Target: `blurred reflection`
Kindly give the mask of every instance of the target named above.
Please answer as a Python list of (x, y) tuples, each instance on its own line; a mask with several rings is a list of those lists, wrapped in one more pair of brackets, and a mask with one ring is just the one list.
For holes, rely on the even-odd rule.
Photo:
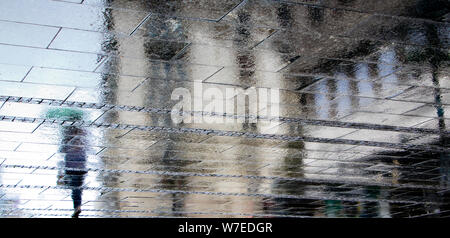
[[(172, 16), (186, 13), (196, 17), (195, 2), (151, 0), (102, 0), (97, 2), (105, 4), (104, 21), (105, 29), (111, 31), (125, 24), (130, 13), (121, 11), (129, 5), (131, 9), (154, 11), (162, 14), (153, 14), (132, 36), (104, 33), (101, 43), (102, 51), (108, 57), (99, 68), (102, 74), (101, 85), (95, 89), (99, 103), (148, 107), (169, 108), (172, 102), (170, 96), (175, 87), (185, 87), (193, 93), (199, 83), (203, 87), (224, 86), (242, 89), (269, 85), (273, 88), (284, 88), (281, 103), (287, 114), (296, 111), (303, 119), (323, 119), (332, 123), (359, 112), (370, 111), (377, 100), (384, 103), (403, 102), (395, 97), (420, 86), (408, 85), (413, 82), (432, 87), (432, 100), (425, 105), (432, 114), (428, 118), (441, 133), (427, 143), (449, 148), (445, 113), (449, 104), (445, 101), (449, 55), (445, 24), (418, 21), (410, 25), (393, 16), (397, 23), (382, 24), (369, 17), (359, 22), (359, 12), (274, 1), (246, 1), (218, 22)], [(320, 135), (322, 129), (337, 139), (341, 139), (325, 126), (293, 123), (265, 125), (262, 121), (228, 121), (221, 125), (198, 122), (190, 124), (174, 124), (168, 114), (132, 112), (125, 110), (108, 110), (98, 118), (101, 122), (171, 128), (182, 127), (217, 129), (262, 134), (272, 129), (281, 135), (318, 138), (316, 143), (279, 140), (203, 135), (199, 139), (191, 134), (169, 133), (132, 129), (60, 127), (59, 152), (64, 154), (57, 182), (70, 188), (74, 219), (88, 206), (105, 210), (102, 214), (115, 215), (129, 205), (159, 215), (184, 216), (204, 212), (219, 213), (335, 217), (402, 217), (436, 213), (449, 210), (449, 192), (435, 189), (403, 188), (412, 185), (450, 187), (450, 157), (448, 153), (411, 150), (391, 150), (378, 146), (374, 149), (355, 144), (322, 143)], [(115, 173), (98, 172), (93, 182), (87, 175), (87, 150), (94, 139), (102, 149), (95, 156), (98, 168), (108, 170), (129, 170)], [(423, 0), (416, 6), (417, 16), (438, 20), (444, 15), (436, 5), (440, 0), (433, 1), (428, 6)], [(73, 109), (48, 111), (47, 118), (67, 120), (83, 120), (83, 114)], [(326, 35), (340, 30), (363, 29), (360, 35), (369, 39), (343, 39)], [(125, 189), (117, 191), (96, 194), (93, 200), (87, 199), (83, 184), (97, 183), (92, 187)], [(171, 174), (147, 174), (140, 171), (184, 173), (211, 173), (216, 176), (175, 176)], [(357, 9), (364, 7), (362, 1), (338, 0), (338, 6)], [(240, 196), (199, 196), (194, 192), (232, 192)], [(268, 9), (275, 6), (266, 18), (274, 17), (274, 25), (258, 25)], [(410, 76), (409, 63), (421, 69), (411, 78), (401, 76), (400, 71)], [(372, 129), (369, 135), (362, 134), (358, 140), (365, 140), (383, 133)], [(398, 135), (400, 143), (416, 143), (407, 135)], [(245, 115), (250, 114), (250, 97), (245, 97)], [(131, 192), (139, 189), (161, 189), (156, 193)], [(399, 116), (383, 105), (381, 114)], [(214, 18), (226, 8), (218, 7), (213, 15), (199, 14)], [(269, 193), (274, 197), (262, 199), (253, 194)], [(413, 44), (407, 46), (390, 44), (394, 40)], [(376, 185), (359, 185), (358, 177)], [(378, 27), (367, 27), (370, 34), (364, 34), (364, 27), (371, 22)], [(20, 152), (21, 145), (14, 145), (11, 153)], [(6, 207), (21, 199), (12, 197), (13, 202), (0, 204)], [(207, 81), (214, 76), (223, 75), (218, 81)], [(237, 175), (223, 180), (219, 174)], [(437, 204), (414, 203), (423, 199)], [(232, 7), (238, 1), (224, 1)], [(372, 123), (372, 118), (363, 118), (365, 123)], [(343, 132), (342, 137), (359, 131)], [(386, 136), (383, 142), (391, 142), (392, 137)], [(0, 198), (8, 192), (0, 189)], [(0, 179), (5, 180), (2, 167)], [(288, 198), (280, 195), (291, 195), (297, 198)], [(377, 186), (383, 182), (391, 186)], [(429, 135), (416, 135), (419, 139)], [(211, 78), (197, 77), (206, 74)], [(202, 143), (212, 138), (212, 143)], [(430, 81), (421, 82), (422, 77)]]
[[(365, 202), (361, 207), (360, 213), (360, 217), (369, 218), (379, 217), (380, 213), (380, 206), (379, 202)], [(380, 190), (381, 189), (377, 186), (366, 186), (363, 191), (367, 198), (371, 199), (375, 199), (379, 198)]]
[[(312, 204), (313, 200), (308, 200), (277, 198), (266, 200), (263, 204), (263, 211), (267, 214), (277, 214), (282, 215), (282, 213), (305, 216), (314, 216), (316, 212), (315, 210), (322, 205), (318, 204)], [(283, 155), (277, 169), (280, 171), (282, 177), (304, 177), (304, 159), (308, 156), (306, 151), (304, 151), (304, 142), (288, 142), (286, 146), (289, 148), (295, 148), (300, 153), (287, 153)], [(281, 180), (275, 180), (271, 186), (271, 190), (275, 193), (303, 196), (308, 194), (308, 185), (302, 182)], [(290, 10), (290, 5), (282, 3), (277, 10), (277, 15), (280, 27), (288, 27), (294, 24), (294, 19)], [(288, 125), (285, 132), (290, 133), (296, 136), (304, 136), (303, 125), (293, 123)], [(304, 94), (301, 97), (297, 98), (297, 102), (300, 108), (304, 109), (307, 103), (307, 101)], [(291, 51), (292, 45), (282, 45), (277, 49), (281, 51)], [(292, 34), (287, 35), (292, 38)]]
[[(172, 159), (175, 155), (174, 151), (184, 150), (183, 146), (178, 146), (177, 142), (181, 140), (180, 135), (174, 134), (169, 134), (164, 139), (159, 142), (162, 158), (157, 160), (152, 166), (163, 171), (184, 172), (184, 167), (189, 164), (180, 161), (175, 164)], [(148, 93), (149, 97), (144, 99), (147, 103), (152, 105), (159, 104), (163, 104), (170, 101), (171, 92), (174, 88), (172, 82), (160, 82), (161, 78), (149, 78), (146, 84), (142, 85), (144, 91)], [(148, 29), (148, 31), (161, 30), (166, 30), (164, 34), (157, 36), (171, 39), (176, 39), (182, 36), (186, 35), (185, 30), (183, 26), (178, 26), (174, 29), (174, 24), (172, 18), (161, 16), (157, 21), (152, 24), (155, 27)], [(181, 64), (166, 64), (162, 66), (155, 64), (149, 69), (148, 75), (155, 75), (160, 77), (169, 76), (164, 80), (172, 81), (171, 76), (174, 72), (181, 77), (180, 81), (188, 81), (189, 79), (185, 77), (185, 66)], [(175, 190), (185, 190), (188, 182), (187, 177), (182, 176), (171, 176), (161, 175), (158, 182), (155, 187), (160, 189)], [(184, 216), (185, 208), (185, 199), (186, 195), (182, 193), (170, 193), (170, 201), (166, 201), (170, 207), (171, 216)], [(148, 120), (155, 124), (166, 127), (173, 127), (184, 126), (183, 123), (176, 125), (171, 119), (169, 115), (157, 115), (151, 114)], [(146, 41), (143, 46), (144, 51), (149, 60), (154, 52), (163, 48), (159, 42), (151, 41)], [(164, 54), (169, 56), (169, 60), (177, 54), (177, 49), (167, 48)], [(167, 212), (165, 212), (159, 215), (167, 215)]]
[(82, 187), (84, 182), (84, 178), (87, 173), (86, 166), (86, 153), (85, 151), (86, 145), (84, 141), (85, 132), (83, 129), (72, 126), (68, 126), (61, 129), (62, 139), (60, 152), (65, 154), (63, 163), (64, 169), (63, 174), (59, 176), (58, 183), (70, 187), (72, 191), (71, 193), (71, 197), (73, 201), (74, 212), (72, 216), (73, 218), (77, 218), (81, 212), (82, 198)]
[[(164, 171), (184, 172), (183, 167), (189, 164), (188, 163), (178, 162), (175, 167), (172, 160), (173, 156), (173, 152), (171, 152), (174, 148), (174, 141), (168, 141), (164, 151), (162, 159), (153, 165)], [(156, 187), (160, 189), (175, 190), (185, 190), (188, 183), (188, 178), (183, 176), (184, 177), (180, 177), (168, 176), (163, 175), (159, 178), (159, 182)], [(185, 216), (185, 202), (186, 194), (180, 193), (171, 193), (169, 196), (170, 200), (164, 202), (169, 204), (170, 210), (172, 216)], [(167, 215), (167, 211), (163, 211), (160, 215)]]

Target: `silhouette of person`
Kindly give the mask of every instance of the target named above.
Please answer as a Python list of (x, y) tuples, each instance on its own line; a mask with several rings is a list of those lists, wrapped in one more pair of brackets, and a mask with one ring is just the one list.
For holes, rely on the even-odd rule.
[(64, 127), (62, 131), (63, 137), (62, 144), (60, 152), (65, 153), (64, 162), (64, 185), (71, 187), (72, 192), (71, 197), (73, 201), (74, 209), (73, 218), (77, 218), (81, 212), (82, 196), (82, 187), (86, 173), (86, 154), (83, 139), (84, 138), (79, 136), (84, 134), (84, 131), (82, 129), (72, 126)]
[[(59, 153), (65, 153), (64, 161), (58, 164), (62, 164), (63, 171), (59, 171), (57, 184), (70, 187), (72, 191), (72, 198), (74, 206), (74, 212), (72, 216), (73, 218), (77, 218), (81, 212), (82, 196), (82, 186), (84, 182), (84, 178), (87, 172), (86, 167), (86, 145), (85, 140), (86, 132), (81, 128), (74, 126), (62, 126), (61, 131), (62, 139)], [(50, 119), (55, 119), (67, 121), (75, 121), (82, 120), (83, 116), (83, 112), (72, 108), (57, 108), (47, 111), (46, 117)]]

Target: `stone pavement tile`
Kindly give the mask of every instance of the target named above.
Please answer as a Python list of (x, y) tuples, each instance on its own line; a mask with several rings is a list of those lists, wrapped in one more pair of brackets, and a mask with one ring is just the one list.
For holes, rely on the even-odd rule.
[(358, 122), (362, 123), (369, 122), (375, 124), (385, 125), (400, 126), (412, 126), (430, 119), (425, 117), (411, 116), (406, 116), (387, 114), (372, 113), (364, 112), (356, 112), (344, 117), (340, 119), (343, 121), (350, 122)]
[[(405, 113), (403, 114), (408, 115), (426, 116), (433, 117), (439, 117), (438, 112), (438, 107), (430, 105), (424, 105), (424, 106), (416, 108)], [(446, 119), (450, 119), (450, 115), (449, 113), (450, 107), (448, 106), (445, 106), (441, 107), (443, 111), (443, 117)]]
[[(435, 91), (433, 88), (422, 88), (416, 87), (418, 88), (413, 88), (402, 93), (395, 97), (393, 97), (393, 99), (398, 100), (404, 100), (408, 101), (415, 100), (427, 103), (439, 104), (440, 103), (436, 101), (436, 96), (440, 94), (440, 100), (442, 105), (448, 105), (450, 101), (449, 102), (450, 94), (450, 90), (448, 89), (441, 89), (437, 88)], [(422, 95), (418, 98), (417, 95)]]
[(16, 122), (18, 121), (13, 122), (5, 121), (1, 121), (0, 124), (0, 131), (3, 132), (14, 132), (29, 133), (34, 131), (39, 125), (39, 123), (32, 123)]
[(148, 18), (146, 22), (139, 27), (135, 34), (141, 36), (160, 39), (211, 45), (222, 46), (234, 48), (252, 48), (272, 35), (275, 31), (274, 29), (263, 27), (252, 28), (244, 25), (222, 20), (218, 22), (208, 21), (199, 21), (194, 19), (174, 18), (162, 15), (153, 15)]
[[(278, 56), (272, 52), (264, 51), (258, 51), (253, 54), (251, 51), (245, 50), (235, 50), (231, 48), (219, 47), (215, 47), (207, 45), (191, 44), (184, 53), (177, 58), (180, 61), (191, 64), (212, 65), (226, 67), (236, 67), (243, 68), (247, 70), (251, 69), (264, 71), (275, 72), (281, 69), (290, 63), (293, 58), (295, 58), (295, 55), (283, 55), (283, 57)], [(252, 61), (257, 57), (259, 58), (259, 63), (255, 65)]]
[(54, 50), (35, 48), (24, 47), (20, 46), (0, 45), (0, 63), (7, 64), (11, 64), (27, 66), (32, 66), (67, 69), (90, 71), (94, 71), (100, 62), (102, 57), (96, 54), (72, 52)]
[(42, 144), (22, 143), (16, 150), (16, 151), (31, 152), (57, 152), (60, 146), (56, 144)]
[[(415, 0), (393, 1), (388, 3), (381, 0), (375, 0), (369, 1), (360, 0), (349, 2), (344, 2), (337, 0), (329, 0), (325, 1), (313, 0), (288, 0), (288, 2), (294, 2), (302, 4), (311, 4), (333, 8), (337, 8), (348, 9), (349, 11), (353, 11), (385, 14), (395, 16), (402, 16), (406, 17), (411, 16), (416, 18), (431, 19), (438, 21), (444, 21), (445, 8), (441, 6), (439, 1), (428, 2)], [(409, 8), (409, 11), (404, 10)]]
[(421, 137), (421, 135), (410, 133), (393, 132), (383, 131), (364, 130), (366, 129), (362, 130), (359, 130), (353, 133), (351, 133), (340, 138), (344, 139), (357, 140), (375, 141), (379, 142), (402, 143), (410, 143), (408, 142), (417, 138)]
[(84, 1), (82, 0), (54, 0), (57, 1), (66, 2), (77, 3), (81, 3)]
[(253, 0), (247, 2), (233, 11), (223, 19), (238, 22), (243, 16), (247, 16), (246, 23), (250, 25), (267, 26), (277, 28), (288, 28), (294, 30), (310, 31), (316, 34), (333, 34), (345, 32), (350, 29), (356, 23), (367, 17), (367, 14), (356, 12), (345, 11), (337, 9), (332, 9), (314, 6), (307, 6), (299, 4), (294, 4), (286, 2), (272, 1), (261, 1)]
[[(355, 1), (251, 0), (210, 1), (84, 0), (55, 1), (47, 0), (5, 0), (0, 2), (0, 24), (4, 33), (0, 37), (0, 145), (0, 216), (39, 217), (68, 217), (74, 212), (72, 194), (82, 190), (82, 217), (137, 217), (141, 216), (206, 217), (278, 216), (363, 217), (445, 216), (445, 206), (430, 203), (446, 201), (445, 181), (445, 156), (450, 84), (449, 77), (447, 6), (443, 4), (440, 10), (416, 0), (394, 1), (388, 3)], [(221, 116), (194, 116), (205, 121), (174, 123), (169, 110), (181, 99), (171, 100), (172, 94), (179, 87), (191, 94), (191, 102), (202, 102), (202, 107), (182, 108), (209, 112), (214, 98), (218, 98), (216, 107), (220, 113), (235, 103), (238, 110), (246, 93), (259, 92), (258, 98), (249, 96), (248, 114), (265, 116), (270, 112), (294, 119), (245, 121), (227, 120), (222, 123), (209, 123), (207, 119), (220, 119)], [(87, 169), (87, 174), (73, 176), (71, 168)], [(240, 119), (247, 115), (247, 111), (235, 110)], [(260, 100), (255, 110), (249, 106), (254, 99)], [(34, 117), (52, 119), (42, 124)], [(227, 95), (226, 90), (238, 91), (236, 95)], [(400, 126), (401, 132), (386, 126)], [(228, 131), (245, 134), (220, 134)], [(163, 109), (150, 114), (148, 110)], [(77, 125), (68, 120), (78, 120)]]
[[(280, 71), (284, 73), (315, 75), (326, 76), (336, 78), (364, 80), (373, 80), (390, 75), (399, 69), (397, 67), (385, 64), (377, 64), (371, 63), (363, 64), (351, 61), (345, 60), (322, 58), (317, 58), (302, 57)], [(375, 70), (369, 70), (375, 68), (377, 69), (376, 73), (372, 72)]]
[(197, 0), (188, 2), (179, 1), (167, 2), (163, 2), (152, 0), (149, 1), (145, 0), (122, 0), (111, 2), (103, 0), (85, 0), (83, 4), (88, 5), (97, 5), (115, 8), (132, 9), (130, 10), (147, 11), (156, 14), (162, 14), (172, 16), (178, 16), (190, 18), (198, 18), (208, 20), (217, 20), (231, 10), (241, 2), (240, 0), (218, 1)]
[(412, 102), (408, 101), (401, 101), (385, 99), (358, 97), (351, 96), (349, 99), (353, 103), (352, 106), (353, 111), (357, 111), (357, 110), (369, 112), (385, 113), (400, 114), (408, 112), (424, 105), (423, 103)]
[(11, 151), (18, 147), (21, 144), (18, 142), (12, 142), (4, 141), (0, 141), (0, 150), (7, 150)]
[(122, 76), (101, 74), (97, 73), (56, 69), (42, 68), (34, 67), (23, 81), (26, 82), (42, 84), (46, 84), (78, 87), (78, 90), (82, 90), (88, 88), (92, 88), (96, 90), (100, 90), (103, 88), (111, 88), (118, 87), (122, 90), (131, 91), (137, 87), (145, 78), (141, 77)]
[(98, 32), (82, 30), (72, 29), (66, 28), (62, 28), (61, 30), (49, 46), (50, 49), (55, 49), (75, 51), (83, 52), (96, 53), (109, 53), (108, 51), (110, 44), (114, 42), (114, 39), (112, 35), (107, 33)]
[(284, 74), (271, 72), (267, 72), (249, 69), (242, 69), (230, 67), (226, 67), (206, 79), (204, 82), (213, 83), (223, 84), (238, 85), (244, 87), (257, 87), (279, 89), (296, 90), (301, 89), (315, 82), (320, 79), (320, 77), (291, 75)]
[(444, 129), (448, 130), (450, 124), (450, 120), (448, 119), (432, 119), (430, 120), (429, 120), (420, 124), (416, 125), (419, 128), (424, 128), (437, 129), (441, 130)]
[(24, 78), (31, 68), (32, 67), (26, 66), (12, 65), (4, 64), (0, 64), (0, 80), (3, 81), (20, 81), (24, 79)]
[[(59, 117), (56, 118), (51, 114), (58, 113), (54, 110), (67, 111), (71, 108), (64, 108), (53, 106), (38, 104), (24, 104), (8, 102), (0, 109), (0, 114), (5, 116), (26, 117), (34, 118), (51, 119), (72, 120), (69, 118)], [(93, 121), (102, 115), (104, 112), (97, 109), (76, 109), (75, 111), (82, 114), (82, 119), (86, 121)]]
[(78, 151), (82, 150), (84, 154), (96, 154), (101, 151), (102, 148), (96, 147), (91, 147), (87, 145), (62, 145), (58, 144), (28, 143), (22, 143), (17, 149), (17, 151), (30, 152), (58, 152), (62, 150), (64, 150), (63, 152), (69, 153), (70, 149)]
[[(421, 20), (406, 18), (398, 18), (387, 16), (381, 16), (377, 15), (375, 16), (371, 16), (369, 21), (363, 21), (358, 24), (353, 31), (342, 34), (351, 37), (362, 37), (372, 39), (408, 43), (406, 44), (426, 45), (428, 44), (437, 47), (442, 47), (446, 48), (449, 46), (448, 29), (448, 23), (431, 23)], [(442, 36), (441, 42), (438, 44), (434, 44), (432, 39), (427, 39), (426, 32), (433, 29), (436, 30), (438, 34)]]
[[(58, 1), (44, 0), (5, 0), (0, 3), (0, 7), (7, 10), (0, 16), (0, 20), (4, 20), (16, 22), (30, 23), (49, 26), (62, 27), (94, 31), (111, 31), (129, 34), (145, 17), (148, 13), (136, 11), (114, 10), (102, 7), (97, 7), (81, 4), (76, 4)], [(116, 14), (115, 17), (121, 19), (120, 24), (108, 25), (111, 19), (113, 10)], [(39, 14), (45, 12), (48, 14)]]
[(159, 60), (170, 60), (188, 45), (188, 43), (182, 42), (168, 41), (164, 39), (156, 39), (140, 37), (131, 37), (106, 33), (77, 30), (63, 28), (61, 31), (49, 47), (49, 48), (54, 49), (85, 52), (103, 54), (115, 54), (126, 57), (141, 58), (145, 58)]
[(35, 47), (46, 48), (51, 42), (58, 32), (60, 28), (54, 27), (40, 26), (36, 25), (16, 23), (12, 22), (0, 21), (0, 44), (7, 44), (29, 46)]
[[(112, 74), (116, 74), (141, 77), (146, 77), (158, 79), (168, 79), (182, 81), (202, 81), (220, 69), (221, 67), (209, 63), (205, 65), (199, 64), (185, 64), (182, 62), (177, 63), (158, 61), (146, 59), (140, 59), (128, 57), (119, 57), (121, 58), (111, 57), (95, 71), (98, 72), (102, 72)], [(116, 64), (120, 61), (120, 65)]]
[(54, 185), (56, 181), (56, 177), (53, 175), (37, 175), (31, 174), (33, 175), (28, 174), (27, 175), (23, 175), (21, 183), (19, 185), (23, 184), (27, 185), (46, 186), (50, 186)]
[(387, 98), (398, 95), (411, 87), (407, 85), (399, 85), (375, 82), (357, 81), (353, 81), (342, 79), (324, 79), (302, 90), (306, 92), (323, 93), (351, 96), (371, 97), (378, 98)]
[[(279, 116), (281, 117), (309, 119), (335, 120), (349, 114), (351, 108), (345, 105), (346, 103), (342, 106), (336, 109), (335, 106), (341, 97), (335, 98), (334, 99), (332, 95), (329, 99), (326, 95), (322, 95), (313, 95), (310, 97), (305, 97), (308, 98), (312, 98), (311, 101), (314, 102), (314, 105), (300, 106), (295, 105), (272, 105), (268, 106), (268, 111), (275, 110), (279, 110)], [(299, 99), (305, 100), (307, 99), (301, 97)], [(274, 109), (271, 108), (274, 106)]]
[[(6, 160), (3, 164), (16, 164), (19, 162), (24, 165), (30, 164), (31, 165), (35, 165), (36, 162), (41, 163), (46, 160), (50, 158), (53, 154), (53, 152), (37, 152), (15, 151), (5, 151), (4, 150), (3, 155)], [(23, 158), (27, 158), (26, 160)], [(33, 168), (32, 170), (29, 172), (32, 172)], [(21, 168), (16, 168), (19, 169)]]
[(320, 138), (338, 138), (345, 135), (355, 131), (355, 129), (347, 128), (331, 127), (325, 126), (305, 125), (293, 123), (284, 123), (274, 127), (265, 132), (271, 134), (277, 134), (292, 135), (294, 136), (300, 134), (300, 133), (305, 136)]

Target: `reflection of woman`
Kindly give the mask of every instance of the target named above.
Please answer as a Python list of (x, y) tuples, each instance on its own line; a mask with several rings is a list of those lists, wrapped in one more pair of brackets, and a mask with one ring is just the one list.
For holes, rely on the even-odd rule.
[(63, 129), (63, 145), (61, 149), (61, 152), (66, 154), (64, 158), (64, 171), (66, 179), (65, 180), (66, 185), (72, 187), (72, 198), (74, 206), (74, 214), (71, 216), (76, 218), (81, 212), (82, 194), (82, 190), (81, 188), (83, 184), (85, 174), (87, 173), (85, 165), (86, 163), (86, 155), (85, 150), (82, 143), (75, 143), (81, 140), (79, 138), (75, 138), (70, 142), (70, 146), (66, 144), (66, 139), (68, 143), (68, 140), (75, 136), (83, 134), (83, 132), (81, 129), (71, 126)]
[[(73, 126), (67, 126), (62, 128), (62, 139), (60, 152), (65, 154), (63, 166), (64, 168), (64, 173), (58, 176), (58, 183), (71, 187), (72, 193), (71, 197), (72, 197), (74, 208), (73, 218), (77, 218), (81, 212), (82, 194), (82, 186), (84, 181), (84, 177), (87, 172), (86, 169), (86, 155), (83, 137), (85, 133), (83, 129)], [(47, 111), (47, 118), (71, 121), (80, 120), (82, 119), (82, 112), (72, 109), (58, 109), (54, 110)]]

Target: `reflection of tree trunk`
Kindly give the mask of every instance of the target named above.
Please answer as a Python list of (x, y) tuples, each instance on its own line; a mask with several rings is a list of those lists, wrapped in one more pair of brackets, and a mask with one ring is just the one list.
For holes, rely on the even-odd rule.
[[(182, 166), (183, 168), (183, 163), (177, 161), (177, 166), (180, 168), (173, 169), (173, 161), (170, 160), (173, 155), (172, 151), (174, 147), (173, 143), (177, 143), (172, 141), (174, 139), (173, 135), (168, 136), (170, 140), (167, 146), (165, 146), (165, 151), (163, 157), (161, 161), (157, 163), (158, 168), (160, 166), (163, 171), (184, 172)], [(186, 177), (180, 177), (166, 176), (162, 175), (159, 184), (160, 182), (159, 188), (163, 189), (172, 190), (182, 190), (186, 189), (187, 181)], [(178, 193), (170, 193), (171, 199), (171, 211), (173, 216), (182, 216), (185, 211), (185, 200), (186, 194)], [(160, 215), (165, 215), (164, 213)]]
[[(274, 198), (269, 201), (265, 201), (263, 204), (263, 211), (268, 214), (286, 213), (285, 210), (289, 208), (291, 215), (313, 216), (315, 212), (314, 209), (321, 205), (308, 205), (312, 200), (296, 199)], [(299, 155), (288, 154), (283, 158), (279, 169), (283, 173), (279, 176), (286, 177), (304, 177), (303, 164), (303, 152)], [(275, 180), (272, 184), (272, 191), (279, 194), (300, 195), (304, 195), (306, 189), (308, 185), (300, 182), (295, 181)], [(280, 7), (277, 9), (279, 25), (284, 28), (288, 28), (292, 25), (294, 20), (290, 8), (289, 4), (280, 3)], [(286, 130), (294, 135), (303, 136), (303, 125), (291, 123)], [(297, 149), (301, 152), (304, 148), (304, 142), (289, 142), (287, 147)], [(291, 45), (280, 45), (278, 49), (281, 52), (291, 52)], [(305, 106), (306, 102), (306, 98), (303, 96), (299, 98), (299, 105)], [(294, 42), (294, 39), (288, 39), (288, 42)], [(292, 36), (290, 33), (287, 37)]]
[[(434, 87), (435, 107), (437, 112), (438, 120), (438, 128), (441, 132), (440, 137), (440, 143), (443, 147), (447, 147), (449, 145), (448, 141), (448, 137), (445, 133), (446, 129), (445, 120), (444, 114), (445, 114), (442, 102), (441, 92), (439, 78), (439, 69), (441, 62), (440, 56), (444, 53), (444, 60), (445, 58), (445, 52), (436, 52), (431, 61), (432, 67), (432, 78)], [(443, 152), (440, 155), (440, 165), (441, 181), (440, 185), (443, 187), (448, 187), (450, 179), (449, 177), (450, 173), (450, 154)], [(445, 204), (440, 207), (444, 210), (449, 210), (449, 192), (445, 192), (444, 194), (441, 194), (441, 199), (442, 204)], [(428, 28), (427, 35), (432, 39), (439, 40), (435, 26), (430, 25)], [(439, 47), (441, 42), (436, 42)], [(430, 196), (436, 197), (435, 193)], [(438, 51), (438, 49), (435, 50)]]
[[(100, 90), (102, 94), (102, 102), (110, 104), (120, 104), (120, 98), (121, 84), (119, 75), (121, 71), (120, 67), (121, 67), (120, 57), (118, 57), (119, 49), (119, 39), (113, 34), (105, 33), (102, 45), (102, 50), (109, 55), (108, 61), (104, 63), (104, 70), (102, 73), (102, 80)], [(119, 181), (120, 177), (118, 174), (106, 173), (100, 173), (98, 180), (101, 181), (101, 187), (119, 187)], [(109, 7), (105, 12), (104, 18), (105, 20), (104, 24), (107, 30), (113, 30), (116, 22), (120, 20), (120, 15), (115, 14), (117, 11)], [(108, 203), (104, 209), (119, 210), (120, 208), (120, 192), (110, 192), (107, 194), (102, 194), (102, 196), (107, 196)], [(110, 136), (106, 130), (103, 137), (103, 139), (107, 145), (114, 146), (115, 140), (111, 134)], [(120, 114), (116, 111), (110, 111), (109, 117), (113, 120), (119, 118)], [(102, 156), (99, 158), (103, 165), (110, 165), (109, 159)], [(104, 215), (116, 215), (116, 214), (108, 212)], [(111, 3), (115, 0), (111, 0), (107, 3)]]
[[(443, 104), (442, 101), (440, 84), (439, 79), (439, 70), (442, 62), (448, 60), (448, 56), (447, 53), (440, 50), (442, 46), (441, 40), (439, 36), (437, 27), (435, 24), (425, 23), (426, 37), (429, 45), (436, 47), (437, 48), (431, 48), (426, 49), (426, 55), (428, 58), (432, 71), (432, 80), (434, 88), (434, 106), (435, 106), (438, 119), (438, 129), (441, 131), (439, 143), (444, 147), (448, 147), (448, 137), (445, 133), (446, 129)], [(440, 160), (441, 186), (446, 187), (448, 186), (449, 177), (448, 179), (450, 164), (450, 155), (445, 152), (439, 154)], [(425, 196), (429, 197), (431, 201), (436, 201), (445, 204), (448, 199), (448, 194), (442, 194), (439, 196), (434, 193), (426, 192)], [(437, 205), (424, 208), (427, 212), (432, 213), (440, 207)], [(449, 205), (445, 205), (443, 208)]]
[[(441, 92), (439, 78), (439, 68), (442, 61), (447, 60), (446, 53), (441, 51), (439, 48), (432, 48), (425, 50), (430, 53), (429, 57), (429, 63), (431, 64), (432, 72), (432, 82), (435, 87), (434, 91), (435, 101), (435, 107), (437, 111), (439, 129), (444, 133), (445, 129), (444, 110), (442, 105), (441, 96)], [(434, 46), (438, 47), (442, 47), (442, 45), (438, 33), (438, 29), (436, 29), (436, 25), (428, 23), (424, 23), (426, 24), (426, 35), (428, 42), (428, 44)], [(445, 138), (443, 138), (444, 134), (442, 132), (441, 137), (441, 142), (444, 143)]]
[[(266, 212), (275, 214), (288, 209), (293, 213), (298, 213), (294, 215), (310, 216), (314, 216), (316, 212), (315, 210), (321, 206), (320, 204), (310, 204), (314, 200), (299, 199), (295, 199), (273, 198), (273, 204), (269, 204), (264, 208)], [(283, 159), (280, 170), (283, 172), (282, 177), (304, 177), (303, 164), (302, 166), (303, 157), (303, 153), (297, 156), (289, 155)], [(281, 194), (297, 195), (300, 196), (304, 195), (308, 185), (304, 183), (295, 181), (275, 180), (272, 185), (272, 189)], [(298, 149), (299, 151), (303, 150), (304, 146), (302, 142), (289, 143), (289, 147)], [(301, 128), (297, 135), (302, 135)]]
[[(162, 77), (156, 80), (148, 79), (148, 83), (141, 86), (145, 88), (147, 98), (144, 98), (144, 102), (151, 105), (162, 104), (171, 101), (170, 97), (173, 89), (171, 82), (164, 82), (160, 79), (172, 80), (171, 76), (175, 71), (177, 75), (184, 76), (185, 66), (180, 64), (163, 63), (163, 65), (156, 63), (152, 63), (149, 69), (148, 75)], [(177, 148), (180, 146), (177, 143), (182, 135), (172, 134), (168, 134), (165, 142), (161, 137), (158, 143), (165, 143), (162, 148), (164, 154), (162, 158), (155, 163), (155, 166), (164, 171), (181, 172), (185, 172), (183, 168), (189, 163), (177, 162), (176, 167), (171, 159), (174, 155), (175, 151), (190, 151), (186, 148)], [(162, 175), (159, 181), (158, 188), (170, 190), (185, 190), (188, 182), (187, 177), (177, 177)], [(177, 193), (170, 194), (171, 199), (170, 203), (172, 216), (182, 216), (185, 211), (185, 202), (186, 194)], [(151, 114), (150, 119), (152, 124), (167, 127), (177, 127), (182, 125), (177, 125), (173, 123), (169, 115)], [(153, 24), (156, 29), (171, 29), (170, 23), (171, 17), (160, 16)], [(143, 46), (147, 57), (151, 59), (152, 49), (161, 47), (160, 42), (154, 41), (146, 41)], [(180, 28), (175, 32), (170, 31), (166, 32), (166, 37), (170, 39), (175, 38), (177, 34), (184, 30)], [(181, 81), (189, 81), (186, 79), (181, 79)], [(163, 213), (162, 215), (167, 215)]]
[(438, 121), (438, 128), (441, 132), (441, 142), (444, 146), (445, 144), (445, 135), (444, 133), (446, 128), (444, 114), (444, 109), (442, 104), (441, 95), (441, 91), (438, 76), (438, 69), (439, 68), (434, 65), (432, 65), (432, 77), (433, 85), (435, 86), (434, 91), (435, 103), (435, 107), (437, 111)]
[[(233, 47), (236, 51), (236, 66), (239, 70), (238, 85), (254, 86), (258, 79), (255, 76), (256, 60), (254, 51), (247, 49), (253, 48), (252, 31), (254, 28), (251, 24), (251, 15), (244, 11), (237, 11), (238, 21), (234, 29), (235, 33), (233, 41)], [(261, 175), (257, 167), (261, 167), (260, 160), (257, 149), (253, 146), (249, 146), (249, 147), (244, 155), (237, 154), (234, 159), (240, 168), (236, 172), (239, 174), (250, 174), (256, 176)], [(253, 207), (256, 201), (246, 198), (238, 200), (232, 199), (232, 213), (240, 210), (242, 206), (246, 206), (245, 212), (251, 213), (255, 210)], [(259, 127), (258, 122), (252, 122), (249, 118), (245, 118), (241, 126), (242, 126), (241, 131), (246, 132), (257, 133)], [(261, 185), (261, 180), (242, 180), (246, 182), (246, 191), (242, 191), (240, 192), (257, 193)], [(236, 105), (236, 113), (240, 113), (239, 106), (244, 106), (243, 116), (253, 112), (250, 108), (257, 105), (253, 105), (250, 96), (244, 96), (244, 105)], [(253, 163), (241, 163), (244, 161), (248, 160), (248, 155), (252, 154)], [(241, 144), (245, 144), (246, 139), (239, 139)], [(238, 99), (236, 103), (240, 103)]]

